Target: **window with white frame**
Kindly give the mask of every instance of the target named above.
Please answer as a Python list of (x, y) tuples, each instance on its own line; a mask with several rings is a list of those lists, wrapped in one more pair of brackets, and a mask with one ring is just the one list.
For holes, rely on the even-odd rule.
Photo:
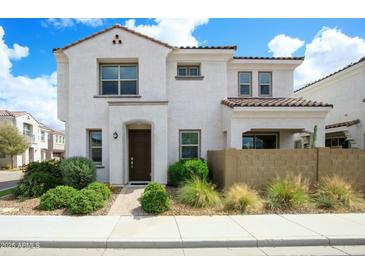
[(100, 83), (101, 81), (100, 94), (103, 95), (134, 95), (138, 94), (138, 64), (101, 64), (100, 67)]
[(45, 131), (42, 130), (41, 133), (41, 141), (44, 142), (45, 142)]
[(179, 148), (180, 153), (179, 158), (182, 159), (187, 159), (200, 158), (200, 130), (180, 130), (179, 134), (180, 150)]
[(97, 164), (101, 164), (102, 162), (102, 131), (100, 130), (89, 130), (89, 157), (93, 162)]
[(28, 136), (32, 136), (33, 134), (33, 127), (32, 125), (27, 123), (23, 123), (23, 135)]
[(251, 96), (252, 86), (252, 73), (250, 72), (239, 72), (239, 95), (246, 96)]
[(200, 76), (200, 66), (198, 65), (178, 65), (177, 68), (177, 76), (180, 77), (196, 77)]
[(270, 72), (259, 72), (259, 96), (271, 96), (272, 94), (272, 73)]

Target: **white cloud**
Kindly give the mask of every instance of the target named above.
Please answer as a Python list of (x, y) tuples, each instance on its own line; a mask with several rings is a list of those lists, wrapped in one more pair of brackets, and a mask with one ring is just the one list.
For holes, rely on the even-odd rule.
[(155, 24), (149, 25), (135, 25), (135, 19), (131, 19), (126, 21), (125, 25), (126, 27), (162, 41), (175, 46), (198, 46), (199, 42), (193, 35), (194, 30), (199, 26), (203, 25), (208, 23), (208, 19), (154, 19)]
[(297, 38), (293, 38), (289, 36), (282, 34), (280, 34), (276, 36), (269, 42), (268, 46), (269, 48), (269, 52), (273, 53), (273, 56), (276, 57), (280, 56), (283, 57), (291, 57), (293, 53), (303, 46), (305, 42)]
[(0, 109), (17, 110), (24, 110), (29, 112), (42, 122), (56, 128), (63, 128), (63, 123), (57, 119), (56, 90), (56, 72), (48, 76), (40, 76), (35, 78), (31, 78), (26, 76), (14, 76), (11, 70), (12, 64), (11, 60), (18, 60), (27, 56), (29, 52), (28, 48), (16, 44), (10, 49), (6, 44), (4, 38), (5, 32), (1, 25), (0, 28)]
[(335, 28), (331, 28), (323, 27), (310, 43), (306, 44), (305, 57), (303, 64), (296, 69), (294, 76), (296, 89), (307, 83), (314, 81), (342, 68), (347, 65), (358, 60), (365, 55), (365, 40), (358, 37), (352, 37)]
[(67, 18), (50, 18), (42, 22), (43, 27), (44, 26), (48, 26), (50, 25), (58, 29), (61, 29), (74, 26), (77, 24), (82, 24), (91, 27), (97, 27), (102, 25), (105, 23), (105, 19), (99, 18), (73, 18), (75, 19)]

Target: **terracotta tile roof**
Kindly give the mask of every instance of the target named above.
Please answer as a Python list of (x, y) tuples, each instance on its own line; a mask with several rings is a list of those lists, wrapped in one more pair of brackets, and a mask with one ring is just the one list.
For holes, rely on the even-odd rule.
[(364, 61), (365, 61), (365, 57), (362, 57), (359, 61), (352, 63), (344, 67), (343, 68), (328, 75), (315, 81), (308, 84), (294, 91), (295, 92), (297, 92), (304, 89), (321, 81), (326, 79), (343, 71), (360, 63)]
[(304, 57), (267, 57), (249, 56), (234, 56), (233, 59), (237, 59), (258, 60), (304, 60)]
[(226, 46), (193, 46), (189, 47), (191, 46), (187, 46), (177, 47), (180, 49), (229, 49), (236, 50), (237, 48), (237, 46), (235, 45), (230, 45)]
[(232, 108), (237, 107), (333, 107), (333, 105), (325, 103), (308, 100), (301, 98), (262, 98), (253, 97), (249, 98), (229, 98), (222, 100), (222, 104)]
[[(74, 46), (90, 39), (106, 32), (113, 29), (118, 28), (116, 29), (121, 29), (125, 31), (129, 32), (138, 36), (149, 40), (169, 48), (173, 48), (172, 46), (168, 44), (153, 38), (140, 33), (120, 25), (121, 24), (116, 24), (112, 26), (100, 31), (93, 34), (77, 41), (67, 45), (62, 48), (64, 50)], [(60, 49), (61, 48), (54, 48), (53, 51), (56, 51)]]
[(348, 127), (353, 125), (358, 124), (360, 123), (360, 119), (356, 119), (356, 120), (349, 121), (337, 123), (326, 125), (325, 128), (328, 129), (340, 127), (344, 127), (344, 126)]
[(17, 117), (22, 116), (27, 114), (27, 112), (23, 111), (12, 111), (4, 110), (0, 110), (0, 116), (4, 117), (6, 116), (13, 117)]

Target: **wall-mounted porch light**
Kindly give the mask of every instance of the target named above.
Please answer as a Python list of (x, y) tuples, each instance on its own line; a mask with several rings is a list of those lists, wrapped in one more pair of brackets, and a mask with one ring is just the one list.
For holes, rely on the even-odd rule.
[(116, 139), (118, 138), (118, 133), (116, 132), (113, 133), (113, 138)]

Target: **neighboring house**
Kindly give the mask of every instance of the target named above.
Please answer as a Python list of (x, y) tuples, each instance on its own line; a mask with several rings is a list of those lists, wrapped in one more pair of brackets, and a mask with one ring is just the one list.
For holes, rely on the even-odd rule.
[(365, 56), (357, 62), (351, 64), (338, 71), (305, 86), (297, 90), (293, 96), (298, 97), (302, 97), (311, 100), (325, 101), (333, 105), (333, 109), (326, 118), (326, 147), (359, 148), (365, 149), (365, 61)]
[[(22, 133), (28, 142), (29, 146), (27, 150), (21, 155), (14, 156), (14, 163), (15, 167), (19, 167), (30, 162), (37, 161), (42, 161), (57, 158), (53, 155), (52, 148), (52, 143), (49, 142), (50, 138), (57, 132), (39, 122), (30, 114), (24, 111), (16, 111), (0, 110), (0, 123), (10, 123), (17, 127), (20, 133)], [(11, 166), (11, 161), (10, 156), (4, 155), (0, 155), (0, 167)], [(64, 142), (63, 145), (63, 150), (59, 147), (57, 147), (57, 150), (64, 151)], [(56, 134), (62, 136), (61, 131)], [(56, 151), (57, 154), (60, 151)]]
[(135, 181), (155, 181), (167, 183), (167, 166), (180, 159), (206, 158), (208, 150), (217, 150), (227, 148), (294, 148), (294, 134), (313, 131), (314, 125), (318, 126), (318, 146), (324, 146), (325, 118), (332, 105), (289, 98), (293, 91), (293, 70), (303, 62), (301, 57), (283, 58), (235, 57), (236, 46), (198, 47), (174, 47), (121, 26), (116, 25), (62, 48), (54, 49), (57, 62), (58, 84), (58, 117), (65, 123), (67, 157), (79, 155), (91, 158), (98, 166), (97, 179), (117, 185)]

